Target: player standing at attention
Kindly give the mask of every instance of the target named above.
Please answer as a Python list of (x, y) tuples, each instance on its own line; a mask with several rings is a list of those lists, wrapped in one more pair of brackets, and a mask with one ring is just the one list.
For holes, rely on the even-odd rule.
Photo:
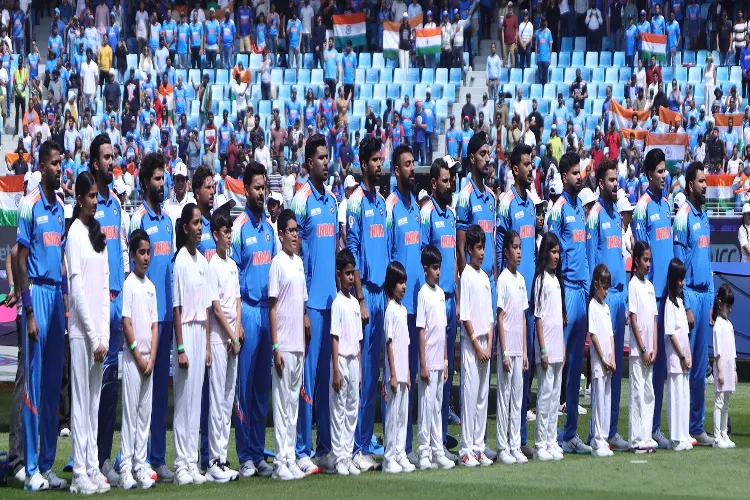
[(63, 353), (66, 313), (62, 295), (68, 293), (68, 283), (63, 258), (64, 234), (65, 230), (63, 204), (54, 193), (60, 187), (61, 169), (61, 147), (50, 139), (41, 145), (38, 153), (39, 169), (42, 173), (41, 184), (20, 201), (18, 214), (16, 287), (20, 292), (22, 304), (21, 329), (26, 332), (22, 345), (22, 359), (26, 376), (25, 403), (22, 408), (22, 423), (26, 468), (25, 490), (63, 489), (68, 484), (51, 470), (55, 457), (58, 433), (58, 411), (63, 370)]
[(697, 442), (699, 446), (712, 446), (714, 442), (704, 430), (706, 372), (708, 365), (708, 345), (712, 337), (711, 328), (714, 323), (712, 310), (714, 298), (714, 287), (711, 263), (710, 227), (708, 215), (702, 208), (706, 200), (706, 177), (704, 165), (700, 162), (693, 162), (685, 171), (687, 201), (676, 214), (673, 226), (675, 256), (684, 263), (686, 270), (684, 295), (688, 321), (692, 328), (690, 343), (693, 363), (690, 369), (690, 434)]
[[(432, 196), (419, 212), (422, 224), (421, 237), (421, 246), (433, 245), (439, 249), (441, 258), (439, 285), (445, 295), (447, 325), (446, 332), (446, 344), (448, 365), (447, 380), (443, 386), (442, 412), (442, 428), (444, 445), (448, 429), (448, 418), (454, 369), (455, 345), (457, 328), (456, 285), (459, 281), (456, 262), (456, 217), (452, 205), (451, 172), (459, 162), (448, 156), (434, 160), (430, 170), (430, 177), (432, 189)], [(444, 447), (444, 453), (447, 458), (455, 463), (458, 458)]]
[(149, 280), (154, 284), (158, 301), (159, 337), (156, 357), (153, 370), (153, 400), (151, 424), (150, 457), (149, 462), (157, 474), (159, 482), (174, 482), (174, 474), (166, 464), (166, 425), (168, 409), (168, 392), (173, 331), (173, 305), (172, 301), (173, 273), (173, 225), (168, 215), (162, 211), (161, 206), (164, 196), (164, 156), (160, 153), (149, 153), (141, 161), (139, 172), (139, 179), (144, 192), (144, 201), (135, 211), (131, 219), (130, 233), (140, 228), (149, 235), (151, 246), (151, 260), (147, 273)]
[(246, 334), (246, 339), (238, 358), (238, 373), (235, 426), (237, 451), (243, 477), (250, 477), (257, 474), (263, 477), (270, 477), (274, 470), (264, 460), (265, 428), (270, 388), (272, 350), (269, 326), (268, 295), (268, 277), (272, 259), (277, 250), (273, 228), (265, 216), (264, 201), (266, 186), (266, 168), (256, 161), (250, 161), (245, 169), (243, 180), (247, 202), (244, 211), (234, 222), (232, 232), (231, 256), (238, 266), (242, 304), (242, 327)]
[[(586, 246), (587, 260), (590, 266), (595, 267), (600, 264), (605, 264), (609, 272), (611, 286), (604, 299), (609, 309), (614, 340), (613, 363), (615, 369), (611, 374), (611, 413), (608, 430), (607, 441), (614, 451), (623, 452), (628, 451), (629, 445), (618, 433), (617, 428), (620, 409), (620, 399), (625, 331), (625, 327), (628, 321), (627, 308), (627, 288), (625, 266), (622, 249), (622, 224), (621, 217), (616, 205), (618, 184), (617, 173), (617, 162), (606, 157), (601, 163), (596, 173), (596, 177), (600, 195), (598, 200), (589, 212), (586, 225)], [(600, 337), (601, 344), (609, 341)]]
[(414, 158), (411, 148), (405, 144), (394, 149), (392, 157), (398, 187), (386, 199), (386, 220), (389, 262), (399, 261), (406, 269), (407, 279), (405, 294), (401, 302), (406, 309), (408, 317), (409, 341), (409, 395), (406, 400), (408, 406), (405, 451), (410, 462), (416, 466), (420, 458), (412, 452), (413, 435), (411, 406), (413, 398), (410, 390), (415, 389), (415, 378), (419, 371), (419, 342), (416, 324), (417, 298), (421, 279), (424, 273), (421, 263), (421, 235), (420, 208), (413, 194), (415, 182), (414, 165)]
[(583, 207), (578, 198), (582, 185), (579, 156), (575, 153), (566, 153), (561, 158), (559, 168), (563, 183), (564, 192), (550, 210), (548, 226), (550, 231), (558, 237), (560, 246), (560, 263), (565, 289), (564, 297), (567, 314), (567, 322), (565, 326), (566, 360), (567, 376), (562, 376), (565, 383), (567, 417), (563, 437), (563, 450), (567, 453), (590, 453), (592, 449), (577, 436), (578, 420), (578, 402), (587, 326), (587, 293), (590, 279), (589, 264), (586, 254), (586, 227)]
[[(504, 238), (508, 230), (514, 230), (520, 237), (521, 258), (518, 269), (527, 285), (527, 301), (531, 299), (531, 286), (535, 268), (536, 246), (536, 208), (529, 191), (533, 181), (533, 170), (531, 158), (532, 149), (529, 145), (520, 144), (513, 149), (510, 159), (511, 168), (514, 175), (515, 183), (499, 200), (496, 223), (495, 254), (498, 274), (493, 278), (497, 279), (504, 269), (500, 264), (508, 261), (503, 259)], [(523, 372), (523, 396), (521, 404), (520, 450), (527, 459), (533, 457), (533, 449), (527, 445), (528, 432), (526, 419), (531, 373), (526, 368)], [(533, 350), (528, 353), (528, 348), (534, 345), (534, 317), (532, 309), (527, 308), (525, 314), (526, 343), (528, 355), (528, 365), (533, 367), (534, 361)], [(516, 450), (512, 447), (507, 451), (511, 452)]]
[(331, 307), (336, 294), (335, 254), (338, 232), (336, 199), (326, 189), (328, 174), (328, 154), (325, 137), (317, 133), (308, 139), (305, 148), (305, 163), (310, 177), (297, 192), (291, 204), (299, 228), (300, 256), (304, 264), (309, 297), (306, 310), (309, 321), (309, 339), (305, 351), (303, 386), (300, 395), (299, 417), (297, 424), (296, 453), (298, 466), (307, 476), (320, 471), (312, 461), (312, 426), (315, 419), (317, 431), (317, 444), (315, 454), (319, 466), (327, 471), (333, 471), (335, 464), (330, 455), (331, 449), (329, 403), (330, 362), (331, 358)]
[(360, 304), (360, 310), (364, 326), (362, 354), (362, 376), (358, 422), (355, 438), (355, 453), (354, 462), (361, 471), (368, 471), (380, 465), (369, 456), (373, 451), (372, 439), (374, 431), (375, 405), (379, 397), (380, 358), (384, 345), (384, 330), (385, 298), (383, 288), (388, 260), (388, 243), (386, 237), (386, 202), (376, 189), (376, 183), (381, 171), (381, 140), (368, 136), (360, 143), (360, 156), (363, 168), (363, 178), (361, 184), (349, 197), (347, 211), (347, 247), (356, 258), (354, 292)]

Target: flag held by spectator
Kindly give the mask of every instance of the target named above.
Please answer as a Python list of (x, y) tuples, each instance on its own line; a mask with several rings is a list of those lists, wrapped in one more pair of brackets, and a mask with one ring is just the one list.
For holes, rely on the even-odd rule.
[(635, 130), (626, 128), (622, 128), (620, 131), (622, 136), (622, 148), (628, 148), (630, 145), (630, 140), (631, 134), (634, 136), (633, 139), (634, 144), (637, 150), (642, 152), (644, 148), (646, 136), (648, 135), (648, 131), (644, 130)]
[(706, 175), (706, 182), (707, 186), (706, 193), (706, 205), (712, 208), (716, 207), (720, 211), (724, 211), (735, 208), (735, 195), (733, 187), (733, 183), (736, 176), (729, 174), (727, 175)]
[(744, 115), (740, 114), (717, 114), (719, 113), (713, 115), (715, 128), (719, 130), (720, 137), (723, 138), (723, 134), (728, 130), (729, 120), (731, 118), (733, 119), (732, 122), (734, 128), (738, 129), (738, 133), (742, 135), (741, 129), (743, 122)]
[(647, 133), (644, 153), (648, 153), (652, 149), (659, 148), (664, 152), (666, 161), (666, 166), (670, 174), (674, 174), (676, 164), (683, 161), (685, 157), (685, 152), (689, 145), (689, 135), (685, 133), (669, 133), (659, 134)]
[(347, 41), (351, 41), (353, 47), (366, 46), (366, 22), (365, 14), (361, 12), (359, 13), (335, 15), (333, 17), (335, 46), (337, 50), (343, 49), (346, 45)]
[(434, 28), (425, 28), (416, 30), (416, 55), (419, 56), (430, 54), (440, 54), (441, 32), (441, 27), (436, 27)]
[(658, 35), (647, 33), (642, 33), (641, 36), (642, 45), (641, 52), (641, 57), (650, 60), (651, 56), (655, 56), (657, 60), (663, 63), (665, 60), (667, 39), (667, 35)]
[(669, 131), (671, 127), (679, 128), (682, 123), (682, 116), (679, 112), (672, 111), (664, 106), (661, 106), (659, 110), (659, 121), (666, 126), (666, 130)]
[[(9, 176), (0, 177), (0, 226), (9, 226), (13, 227), (17, 226), (17, 219), (18, 205), (23, 197), (24, 187), (24, 175), (13, 175)], [(7, 160), (8, 154), (5, 155)]]
[[(384, 21), (383, 42), (383, 57), (389, 59), (398, 59), (399, 36), (400, 22), (388, 21)], [(408, 22), (412, 29), (421, 29), (423, 21), (421, 13), (419, 15), (411, 17)], [(440, 36), (438, 32), (438, 49), (439, 47), (439, 38)]]
[(624, 107), (614, 100), (610, 101), (610, 119), (614, 120), (616, 126), (619, 130), (632, 127), (632, 117), (635, 113), (637, 117), (637, 122), (638, 126), (644, 128), (648, 122), (650, 117), (650, 110), (637, 111), (631, 110)]
[(245, 207), (246, 203), (245, 191), (243, 181), (235, 179), (227, 175), (224, 179), (225, 183), (225, 189), (226, 195), (229, 200), (235, 200), (237, 207)]

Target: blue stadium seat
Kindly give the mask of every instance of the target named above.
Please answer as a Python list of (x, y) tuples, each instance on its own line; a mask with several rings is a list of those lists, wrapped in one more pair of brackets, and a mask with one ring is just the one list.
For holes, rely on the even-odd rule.
[(372, 57), (370, 53), (368, 52), (362, 52), (359, 56), (358, 65), (360, 68), (367, 69), (371, 67), (372, 63)]
[(306, 86), (311, 83), (310, 82), (311, 76), (311, 71), (308, 69), (305, 68), (298, 70), (297, 81), (297, 83), (302, 84)]
[[(723, 82), (728, 80), (729, 75), (729, 71), (727, 67), (725, 66), (718, 66), (717, 69), (717, 81), (719, 82)], [(702, 80), (702, 73), (701, 71), (700, 76), (699, 80)], [(689, 69), (692, 71), (693, 68)], [(696, 68), (699, 69), (700, 71), (700, 68)], [(691, 78), (688, 79), (691, 80)]]
[[(285, 69), (284, 72), (284, 84), (291, 85), (295, 83), (297, 79), (296, 70), (294, 69)], [(216, 72), (220, 71), (222, 70), (219, 70)]]
[(551, 68), (550, 82), (555, 83), (562, 83), (564, 80), (564, 68), (560, 67), (554, 67), (556, 68)]
[(602, 85), (600, 86), (599, 86), (596, 94), (590, 91), (589, 92), (590, 95), (595, 95), (597, 99), (598, 98), (603, 99), (606, 97), (606, 90), (607, 86), (606, 85)]
[(593, 130), (598, 125), (600, 113), (600, 109), (598, 115), (595, 109), (594, 113), (587, 116), (586, 119), (586, 126), (587, 130), (589, 129)]
[(434, 82), (441, 85), (448, 83), (449, 77), (447, 68), (437, 68), (436, 72), (435, 73), (435, 77)]
[(581, 69), (582, 80), (585, 81), (590, 81), (591, 79), (591, 68), (588, 68), (584, 67), (579, 69)]
[(616, 67), (605, 68), (605, 76), (604, 81), (614, 83), (616, 83), (618, 79), (618, 68)]
[(594, 52), (587, 52), (585, 56), (585, 66), (589, 68), (594, 68), (598, 67), (599, 64), (598, 59), (598, 53)]
[(509, 81), (509, 69), (504, 67), (500, 69), (499, 79), (500, 83), (508, 83)]
[(533, 51), (530, 57), (530, 63), (529, 67), (535, 67), (537, 66), (536, 57), (536, 53), (534, 52)]
[(619, 78), (618, 82), (622, 84), (623, 84), (627, 83), (630, 79), (632, 74), (632, 72), (631, 68), (627, 67), (621, 67), (623, 68), (619, 68)]
[(387, 97), (392, 99), (396, 99), (400, 97), (401, 91), (401, 85), (395, 83), (393, 84), (387, 84)]
[(175, 72), (175, 83), (179, 78), (181, 75), (183, 79), (183, 82), (187, 88), (189, 86), (191, 85), (188, 85), (187, 74), (187, 70), (183, 69), (177, 69)]
[(696, 64), (696, 56), (694, 51), (690, 50), (691, 51), (682, 51), (682, 63), (685, 64)]
[(434, 80), (435, 73), (433, 68), (423, 68), (421, 72), (421, 77), (418, 83), (420, 82), (422, 83), (431, 84), (435, 81)]
[[(666, 83), (670, 83), (673, 78), (673, 68), (669, 66), (664, 66), (666, 67), (662, 67), (662, 78), (666, 86)], [(685, 82), (685, 79), (680, 81)]]
[(551, 54), (550, 63), (550, 67), (556, 67), (558, 64), (558, 59), (557, 52), (552, 52)]
[(127, 55), (127, 67), (129, 68), (133, 68), (138, 69), (138, 57), (135, 53), (131, 53)]
[(355, 76), (356, 82), (360, 82), (360, 83), (365, 81), (366, 70), (361, 68), (357, 68), (355, 71)]
[(529, 99), (530, 91), (530, 84), (522, 83), (523, 84), (519, 84), (515, 87), (523, 89), (522, 90), (522, 94), (524, 99)]
[(218, 128), (221, 124), (222, 118), (219, 114), (218, 110), (220, 101), (218, 100), (212, 100), (211, 103), (211, 112), (213, 113), (214, 117), (214, 122)]
[(524, 71), (519, 68), (514, 68), (510, 70), (510, 75), (509, 82), (517, 84), (522, 82), (523, 80), (523, 72)]
[(365, 80), (367, 84), (368, 83), (373, 84), (378, 82), (379, 80), (379, 70), (376, 68), (368, 68), (366, 71), (366, 76)]
[(608, 67), (612, 66), (612, 53), (608, 51), (605, 51), (600, 54), (599, 62), (599, 66), (602, 67)]
[(602, 107), (604, 102), (604, 98), (596, 98), (598, 99), (594, 99), (593, 106), (593, 111), (594, 115), (599, 116), (601, 115)]
[(311, 71), (311, 85), (323, 85), (324, 83), (324, 74), (323, 70), (319, 68), (316, 68)]
[(396, 68), (394, 71), (393, 76), (393, 82), (396, 83), (406, 83), (407, 79), (407, 73), (404, 69), (400, 68)]
[(706, 63), (706, 58), (708, 53), (707, 50), (698, 50), (697, 53), (697, 63), (702, 65)]
[(314, 67), (314, 61), (313, 54), (309, 53), (305, 53), (303, 57), (303, 66), (305, 69), (312, 70)]
[(549, 99), (553, 100), (556, 99), (556, 91), (555, 84), (553, 83), (549, 83), (545, 85), (544, 86), (543, 92), (543, 96), (545, 99)]
[(279, 99), (283, 99), (285, 100), (290, 98), (291, 92), (291, 86), (286, 84), (283, 84), (279, 86), (278, 91), (278, 97)]
[[(669, 81), (673, 78), (682, 83), (688, 83), (688, 67), (678, 66), (673, 70), (671, 78), (664, 80)], [(666, 68), (662, 68), (663, 77), (665, 77), (664, 72)]]
[(732, 66), (730, 70), (729, 80), (737, 84), (741, 84), (742, 78), (742, 72), (740, 67), (738, 66)]
[(380, 115), (381, 109), (381, 102), (383, 101), (374, 99), (368, 103), (368, 105), (372, 105), (373, 111), (376, 116)]
[(585, 57), (584, 52), (576, 51), (578, 52), (573, 52), (572, 55), (571, 66), (576, 68), (581, 67), (583, 67), (585, 62)]
[(385, 61), (382, 53), (381, 52), (377, 52), (373, 54), (372, 61), (372, 67), (377, 68), (384, 68), (385, 66)]
[(539, 112), (543, 115), (545, 115), (549, 113), (550, 109), (550, 101), (546, 99), (542, 98), (541, 99), (537, 99), (538, 107)]
[(393, 69), (391, 68), (383, 68), (379, 70), (380, 72), (380, 83), (392, 83), (394, 82), (393, 73)]
[(231, 114), (231, 102), (227, 100), (223, 100), (219, 102), (218, 111), (219, 116), (223, 116), (223, 112), (226, 111)]
[(576, 74), (576, 69), (578, 69), (574, 67), (570, 67), (565, 69), (564, 78), (563, 82), (567, 83), (569, 85), (575, 80)]
[(373, 85), (371, 84), (364, 84), (360, 86), (360, 99), (365, 100), (367, 100), (372, 99), (373, 95)]
[(354, 115), (349, 117), (349, 122), (348, 126), (350, 130), (354, 131), (360, 129), (360, 127), (362, 116), (361, 116)]
[(563, 37), (561, 41), (561, 51), (566, 52), (571, 52), (573, 49), (573, 38), (571, 37)]
[(615, 67), (621, 67), (625, 66), (625, 53), (621, 51), (617, 51), (619, 52), (614, 52), (613, 60), (613, 64), (611, 64)]
[(439, 99), (436, 103), (436, 117), (441, 120), (442, 120), (448, 117), (448, 101), (445, 99)]
[(455, 85), (462, 85), (463, 81), (462, 80), (462, 70), (459, 68), (451, 68), (450, 70), (450, 74), (449, 83), (451, 83)]
[(261, 54), (251, 53), (249, 59), (249, 67), (254, 70), (258, 70), (260, 67), (262, 63), (262, 58)]
[(447, 100), (450, 102), (455, 102), (456, 96), (456, 86), (452, 84), (446, 84), (442, 89), (443, 95), (442, 93), (442, 98)]
[(593, 68), (592, 81), (593, 82), (601, 83), (605, 81), (605, 69), (600, 67)]
[(509, 84), (503, 84), (503, 93), (510, 93), (515, 99), (516, 91), (516, 84), (512, 83), (507, 83)]
[(613, 88), (613, 98), (619, 101), (620, 101), (624, 100), (624, 86), (622, 85), (614, 85)]
[(576, 37), (574, 41), (574, 50), (577, 51), (584, 52), (586, 49), (586, 37)]
[(379, 84), (375, 84), (373, 88), (373, 99), (377, 101), (378, 100), (385, 100), (386, 98), (386, 84), (380, 83)]
[(566, 51), (563, 49), (559, 54), (558, 58), (558, 62), (557, 66), (562, 68), (566, 68), (570, 66), (571, 60), (571, 55), (570, 51)]
[(601, 48), (602, 51), (611, 51), (612, 49), (612, 41), (610, 37), (605, 35), (602, 39), (602, 43)]
[(271, 72), (271, 84), (277, 86), (282, 84), (283, 82), (283, 70), (279, 68), (274, 68)]
[(228, 85), (229, 83), (229, 75), (228, 70), (224, 69), (218, 69), (216, 72), (216, 82), (214, 82), (218, 85)]
[(249, 59), (248, 54), (244, 54), (238, 53), (235, 58), (235, 63), (237, 64), (242, 63), (244, 68), (247, 68), (248, 66)]
[[(688, 70), (688, 77), (687, 81), (692, 84), (702, 81), (702, 69), (699, 67), (689, 67)], [(722, 81), (726, 80), (728, 76), (727, 67), (718, 67), (717, 70), (717, 81)], [(722, 72), (718, 70), (724, 70), (722, 79)]]
[(405, 84), (400, 85), (400, 97), (402, 98), (408, 95), (411, 99), (414, 95), (414, 85), (412, 84), (407, 83)]
[(526, 83), (532, 84), (536, 82), (537, 80), (537, 68), (535, 67), (530, 67), (523, 70), (524, 75), (523, 78), (523, 82)]
[(414, 84), (420, 82), (420, 73), (419, 68), (409, 68), (407, 74), (407, 83)]
[(543, 86), (540, 84), (532, 84), (531, 86), (530, 97), (539, 99), (543, 97)]
[(417, 83), (414, 87), (414, 98), (424, 100), (426, 97), (426, 90), (429, 85), (426, 83)]

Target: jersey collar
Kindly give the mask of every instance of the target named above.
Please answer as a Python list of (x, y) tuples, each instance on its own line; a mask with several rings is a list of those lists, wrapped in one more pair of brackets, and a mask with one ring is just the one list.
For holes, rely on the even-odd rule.
[[(411, 210), (416, 204), (414, 196), (410, 191), (408, 201), (397, 187), (395, 190), (394, 189), (394, 193), (397, 197), (403, 204), (409, 210)], [(408, 208), (407, 205), (407, 200), (409, 203)]]
[(608, 202), (601, 197), (598, 198), (598, 202), (605, 210), (610, 216), (614, 216), (614, 211), (615, 213), (614, 206), (616, 204)]
[(164, 216), (164, 211), (163, 207), (161, 213), (158, 217), (156, 214), (144, 200), (143, 205), (147, 213), (151, 219), (156, 220), (160, 220), (165, 217)]
[(307, 183), (309, 184), (312, 193), (315, 199), (320, 202), (327, 203), (327, 193), (324, 187), (323, 193), (320, 193), (314, 185), (308, 175)]
[(45, 194), (44, 191), (40, 185), (39, 190), (41, 199), (46, 210), (51, 210), (55, 207), (57, 203), (57, 199), (56, 195), (57, 194), (53, 195), (54, 199), (54, 204), (50, 203)]
[(473, 179), (474, 178), (469, 178), (469, 181), (472, 185), (476, 194), (482, 201), (486, 201), (489, 197), (489, 191), (488, 187), (484, 184), (484, 193), (481, 192), (478, 186)]
[(100, 193), (97, 193), (97, 198), (99, 206), (100, 205), (108, 206), (111, 205), (112, 201), (112, 196), (110, 192), (110, 196), (106, 199), (102, 197)]
[(360, 185), (363, 192), (368, 199), (368, 200), (372, 201), (377, 198), (377, 192), (372, 193), (368, 191), (363, 181), (362, 183), (361, 181)]
[(531, 201), (530, 197), (527, 194), (526, 200), (523, 200), (523, 199), (520, 195), (516, 189), (515, 185), (511, 185), (511, 189), (518, 204), (523, 206), (528, 205)]
[(245, 212), (249, 220), (253, 226), (257, 228), (263, 224), (266, 220), (265, 212), (261, 210), (261, 215), (259, 219), (252, 210), (251, 211), (246, 205)]
[(579, 200), (577, 195), (572, 195), (567, 192), (568, 191), (563, 191), (562, 195), (568, 203), (572, 205), (574, 208), (578, 208), (579, 204)]
[(653, 200), (658, 203), (660, 203), (662, 198), (660, 195), (658, 195), (651, 191), (650, 187), (648, 190), (647, 188), (647, 192), (651, 198)]
[(433, 208), (437, 211), (439, 216), (444, 217), (447, 215), (449, 205), (446, 205), (446, 206), (445, 210), (442, 209), (433, 195), (430, 198), (432, 202), (433, 206)]

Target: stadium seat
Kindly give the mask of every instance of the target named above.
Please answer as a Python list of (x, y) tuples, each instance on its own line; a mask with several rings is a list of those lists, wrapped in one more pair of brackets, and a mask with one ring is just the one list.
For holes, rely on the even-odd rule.
[(226, 111), (230, 113), (231, 113), (231, 102), (227, 100), (223, 100), (219, 102), (218, 111), (218, 115), (222, 117), (223, 117), (223, 112)]
[(314, 67), (314, 61), (313, 54), (309, 53), (307, 53), (303, 55), (303, 66), (305, 69), (312, 70)]
[(583, 52), (578, 52), (578, 51), (572, 53), (572, 57), (571, 66), (576, 68), (581, 67), (583, 67), (585, 62), (585, 57)]
[[(723, 66), (719, 66), (715, 69), (717, 69), (717, 81), (719, 82), (723, 82), (728, 80), (729, 78), (729, 70), (727, 67)], [(698, 79), (702, 81), (702, 73), (700, 73), (701, 77)], [(698, 69), (700, 72), (700, 68), (695, 68)], [(692, 71), (693, 68), (689, 69)]]
[(599, 62), (599, 66), (602, 67), (608, 67), (612, 66), (612, 53), (608, 51), (607, 51), (600, 53)]
[(605, 74), (604, 81), (607, 82), (616, 83), (618, 80), (618, 68), (616, 67), (605, 68)]
[(550, 109), (550, 101), (546, 99), (542, 98), (538, 99), (537, 98), (538, 108), (539, 112), (543, 115), (545, 115), (549, 113)]
[(508, 83), (509, 81), (509, 69), (507, 68), (501, 68), (500, 71), (499, 79), (500, 83)]
[(452, 84), (446, 84), (442, 89), (443, 95), (442, 93), (442, 98), (447, 100), (450, 102), (455, 102), (456, 98), (456, 86)]
[(360, 83), (365, 81), (366, 77), (365, 69), (359, 68), (358, 67), (355, 71), (355, 76), (356, 82), (360, 82)]
[(561, 41), (561, 51), (566, 52), (571, 52), (573, 49), (573, 38), (571, 37), (563, 37)]
[(602, 85), (598, 87), (596, 94), (594, 94), (590, 89), (589, 94), (591, 95), (595, 95), (596, 98), (603, 99), (606, 97), (606, 90), (607, 86), (606, 85)]
[(530, 67), (523, 70), (523, 82), (530, 84), (536, 83), (537, 79), (537, 67)]
[(349, 125), (348, 123), (349, 130), (355, 131), (360, 129), (360, 125), (362, 117), (363, 116), (352, 115), (354, 116), (349, 116)]
[(297, 81), (298, 84), (302, 84), (306, 87), (309, 83), (310, 85), (311, 71), (308, 69), (305, 68), (298, 70)]
[(450, 70), (450, 74), (449, 83), (451, 83), (455, 85), (459, 85), (459, 86), (463, 84), (462, 70), (459, 68), (451, 68)]
[(138, 57), (135, 53), (131, 53), (127, 55), (127, 67), (129, 68), (133, 68), (138, 69)]
[(407, 79), (407, 74), (405, 70), (401, 68), (396, 68), (393, 73), (393, 82), (401, 84), (402, 83), (406, 83)]
[(598, 99), (594, 99), (593, 106), (593, 114), (600, 117), (602, 109), (604, 101), (604, 98), (596, 98)]
[(417, 83), (414, 87), (414, 98), (424, 100), (426, 97), (426, 90), (429, 84), (425, 83)]
[(550, 73), (551, 73), (550, 78), (550, 82), (555, 83), (560, 83), (564, 82), (564, 68), (560, 67), (554, 67), (556, 68), (551, 68)]
[(448, 69), (446, 68), (437, 68), (436, 72), (435, 73), (435, 77), (434, 82), (441, 85), (446, 84), (448, 83), (449, 79), (448, 73)]
[(598, 59), (598, 53), (596, 52), (587, 52), (585, 58), (585, 66), (589, 68), (597, 68), (599, 64)]
[(566, 68), (570, 66), (571, 59), (571, 55), (570, 51), (566, 51), (563, 49), (559, 54), (558, 58), (558, 62), (557, 66), (561, 68)]
[(523, 70), (519, 68), (514, 68), (510, 70), (510, 75), (509, 82), (512, 83), (516, 83), (514, 84), (522, 83), (523, 79)]
[(599, 110), (599, 114), (598, 115), (595, 109), (593, 113), (593, 114), (588, 115), (586, 119), (586, 129), (589, 130), (589, 129), (593, 130), (598, 125), (599, 121), (600, 111), (602, 110)]
[(619, 101), (625, 100), (624, 99), (624, 86), (622, 85), (614, 85), (613, 88), (613, 98)]
[[(411, 99), (414, 95), (414, 85), (408, 83), (400, 85), (400, 93), (399, 97), (403, 98), (408, 95)], [(393, 84), (396, 85), (398, 84)]]
[(545, 85), (544, 84), (543, 95), (544, 99), (548, 99), (552, 100), (556, 99), (556, 91), (555, 84), (553, 83), (549, 83)]
[[(689, 67), (688, 70), (688, 77), (687, 81), (692, 84), (702, 81), (702, 69), (699, 67)], [(726, 67), (718, 67), (717, 70), (717, 81), (722, 81), (726, 80), (728, 76)], [(723, 70), (723, 79), (722, 77), (722, 73), (718, 70)]]
[(522, 94), (524, 99), (529, 99), (530, 91), (530, 84), (523, 83), (521, 84), (516, 85), (517, 88), (521, 88), (522, 90)]
[(550, 63), (550, 67), (556, 67), (558, 64), (558, 59), (557, 52), (552, 52), (551, 54)]
[(420, 82), (420, 75), (419, 68), (409, 68), (407, 73), (407, 77), (406, 82), (411, 84), (415, 84), (419, 82)]
[(393, 83), (393, 69), (389, 68), (381, 68), (383, 69), (379, 69), (379, 83)]
[(619, 78), (618, 82), (622, 84), (623, 84), (627, 83), (630, 79), (632, 74), (632, 72), (631, 68), (627, 67), (621, 67), (623, 68), (619, 68)]
[(240, 62), (242, 63), (244, 68), (247, 68), (248, 66), (249, 59), (248, 54), (244, 54), (238, 53), (235, 58), (235, 64), (239, 64)]
[(182, 76), (183, 82), (187, 88), (188, 86), (189, 88), (187, 77), (187, 70), (183, 69), (177, 69), (175, 72), (175, 82), (180, 78), (178, 77)]
[(229, 75), (228, 70), (224, 69), (218, 69), (216, 72), (216, 82), (214, 82), (218, 85), (228, 85), (229, 83)]
[(592, 78), (592, 82), (603, 83), (605, 80), (605, 69), (600, 67), (597, 67), (593, 69)]
[(625, 66), (625, 53), (621, 51), (617, 51), (619, 52), (614, 52), (613, 58), (613, 62), (612, 66), (617, 67), (621, 67)]
[(371, 84), (364, 84), (360, 86), (360, 99), (365, 100), (367, 100), (372, 99), (373, 95), (373, 85)]
[(379, 80), (379, 70), (376, 68), (368, 68), (366, 71), (366, 77), (365, 79), (366, 83), (373, 84), (377, 83)]
[(436, 117), (441, 120), (442, 120), (448, 117), (448, 101), (445, 99), (439, 99), (436, 103)]
[(368, 102), (368, 105), (371, 105), (373, 109), (374, 115), (379, 116), (381, 112), (381, 102), (383, 101), (374, 99), (372, 101)]
[(316, 68), (311, 71), (311, 85), (322, 85), (324, 84), (324, 80), (323, 76), (324, 76), (323, 70), (319, 68)]
[(575, 80), (576, 74), (576, 67), (568, 67), (570, 68), (565, 68), (565, 70), (563, 82), (568, 84), (569, 85)]
[(372, 67), (377, 68), (384, 68), (385, 66), (385, 61), (382, 53), (381, 52), (377, 52), (373, 54), (372, 61)]
[(291, 86), (286, 84), (283, 84), (279, 86), (278, 91), (278, 97), (279, 99), (283, 99), (285, 100), (290, 98), (291, 92)]
[(254, 70), (258, 70), (260, 67), (262, 63), (262, 58), (261, 54), (251, 53), (249, 59), (249, 67)]
[(687, 51), (682, 51), (682, 63), (685, 64), (690, 64), (695, 65), (696, 63), (696, 58), (695, 54), (696, 53), (691, 50)]
[(434, 80), (435, 73), (433, 68), (423, 68), (421, 72), (421, 77), (420, 82), (423, 83), (427, 84), (431, 84), (435, 81)]
[(516, 92), (516, 85), (513, 83), (503, 84), (503, 93), (510, 94), (515, 98)]
[(532, 84), (531, 87), (530, 93), (530, 97), (533, 98), (541, 99), (543, 96), (543, 86), (540, 84)]
[(742, 72), (740, 67), (738, 66), (732, 66), (730, 70), (729, 80), (737, 84), (741, 84), (742, 78)]
[(586, 37), (576, 37), (574, 41), (574, 49), (572, 50), (583, 52), (585, 52), (586, 48)]
[(283, 70), (279, 68), (274, 68), (271, 72), (271, 84), (275, 86), (280, 86), (283, 82)]
[(386, 85), (388, 84), (378, 83), (380, 84), (375, 84), (373, 88), (373, 99), (377, 101), (380, 100), (385, 100), (386, 98)]
[(358, 67), (365, 69), (367, 69), (371, 67), (372, 63), (372, 55), (368, 52), (363, 52), (359, 54)]
[(530, 63), (528, 67), (537, 67), (536, 56), (536, 52), (532, 52), (531, 56), (530, 57)]

